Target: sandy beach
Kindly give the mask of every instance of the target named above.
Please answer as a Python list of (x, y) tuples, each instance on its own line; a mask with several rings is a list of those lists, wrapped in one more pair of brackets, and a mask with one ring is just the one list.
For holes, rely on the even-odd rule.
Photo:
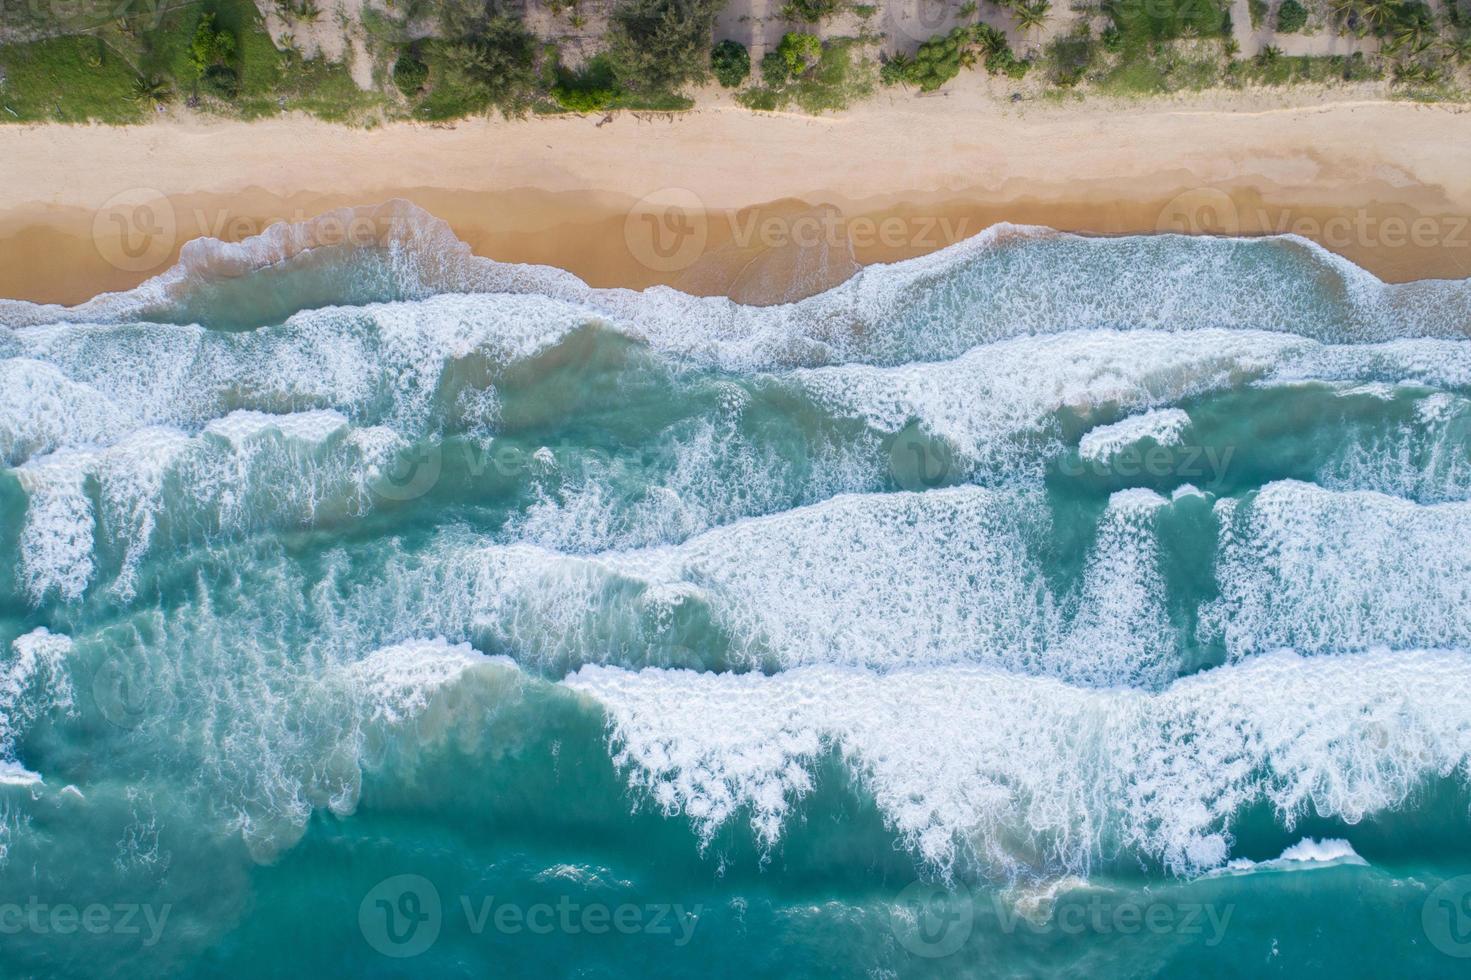
[(1096, 234), (1168, 231), (1251, 234), (1291, 231), (1313, 238), (1388, 280), (1471, 277), (1471, 118), (1463, 108), (1351, 99), (1352, 90), (1255, 95), (1225, 94), (1138, 103), (1007, 103), (975, 79), (937, 97), (884, 96), (837, 116), (755, 115), (715, 98), (680, 116), (561, 117), (518, 122), (483, 120), (438, 127), (401, 124), (360, 131), (299, 117), (248, 123), (172, 119), (141, 127), (0, 126), (0, 295), (71, 304), (101, 290), (126, 288), (168, 267), (185, 240), (205, 234), (235, 241), (280, 220), (302, 220), (332, 208), (405, 197), (445, 219), (476, 252), (496, 259), (556, 264), (596, 284), (640, 287), (661, 283), (763, 303), (788, 299), (838, 281), (863, 264), (923, 254), (1003, 220)]

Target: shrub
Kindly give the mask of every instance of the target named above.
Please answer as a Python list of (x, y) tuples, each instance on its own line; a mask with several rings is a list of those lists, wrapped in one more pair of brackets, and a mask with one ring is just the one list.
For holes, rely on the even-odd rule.
[(1008, 48), (1008, 43), (1004, 32), (992, 25), (982, 23), (971, 27), (971, 39), (981, 50), (984, 55), (989, 56)]
[(1302, 30), (1307, 21), (1308, 13), (1305, 7), (1296, 0), (1283, 0), (1277, 11), (1277, 31), (1284, 33), (1296, 33)]
[(988, 73), (992, 75), (1000, 74), (1015, 80), (1023, 78), (1031, 67), (1031, 62), (1017, 58), (1008, 47), (992, 53), (985, 60), (985, 67)]
[(239, 78), (234, 69), (226, 65), (215, 64), (208, 67), (202, 77), (202, 81), (207, 91), (220, 98), (227, 100), (233, 100), (239, 92)]
[(762, 80), (765, 85), (773, 88), (778, 87), (786, 83), (790, 77), (787, 63), (781, 54), (776, 51), (771, 51), (764, 56), (761, 65)]
[(783, 20), (805, 23), (816, 23), (836, 12), (840, 5), (838, 0), (790, 0), (781, 9), (781, 16)]
[(715, 45), (711, 53), (711, 65), (713, 73), (720, 84), (727, 88), (735, 88), (742, 84), (749, 75), (751, 66), (749, 53), (745, 46), (731, 40), (725, 40)]
[(392, 75), (395, 86), (406, 96), (412, 98), (422, 91), (427, 80), (429, 70), (427, 64), (410, 49), (404, 49), (395, 62)]
[(816, 66), (822, 57), (822, 44), (818, 36), (808, 33), (788, 32), (783, 37), (776, 50), (785, 65), (788, 77), (795, 78), (800, 77)]
[(507, 16), (497, 16), (476, 24), (475, 32), (446, 44), (443, 48), (448, 83), (465, 91), (468, 103), (483, 106), (494, 105), (508, 115), (523, 114), (529, 106), (538, 81), (535, 69), (536, 40), (519, 19)]
[(970, 34), (964, 28), (958, 28), (945, 35), (938, 35), (920, 45), (907, 72), (907, 80), (917, 85), (924, 92), (934, 91), (958, 75), (961, 65), (962, 50), (970, 39)]
[(206, 13), (201, 16), (190, 46), (189, 60), (196, 76), (202, 78), (214, 67), (228, 66), (236, 51), (236, 40), (232, 33), (224, 30), (215, 30), (213, 13)]
[(1048, 78), (1051, 83), (1064, 88), (1077, 86), (1092, 63), (1094, 52), (1093, 40), (1085, 30), (1069, 35), (1058, 37), (1047, 44), (1045, 50), (1048, 66)]
[(896, 85), (907, 81), (911, 63), (909, 57), (901, 53), (897, 53), (882, 64), (879, 75), (881, 83), (886, 86)]
[(701, 81), (708, 77), (711, 44), (715, 18), (724, 0), (620, 0), (610, 18), (607, 57), (621, 88), (649, 97), (673, 94), (689, 82)]
[(579, 72), (571, 72), (559, 65), (555, 69), (555, 82), (550, 90), (554, 100), (565, 110), (578, 113), (605, 111), (615, 103), (620, 94), (612, 68), (605, 56), (598, 56), (588, 61)]

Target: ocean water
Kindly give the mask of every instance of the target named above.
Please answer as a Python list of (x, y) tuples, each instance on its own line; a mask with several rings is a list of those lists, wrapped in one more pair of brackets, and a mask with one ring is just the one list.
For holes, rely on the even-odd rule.
[(923, 259), (864, 270), (842, 286), (799, 303), (760, 308), (670, 291), (593, 290), (563, 271), (478, 260), (435, 218), (398, 202), (373, 211), (374, 243), (311, 247), (315, 226), (278, 227), (241, 244), (191, 242), (175, 269), (135, 289), (67, 309), (0, 300), (0, 975), (7, 977), (601, 977), (1466, 976), (1471, 953), (1471, 282), (1389, 285), (1300, 239), (1086, 238), (1004, 226)]

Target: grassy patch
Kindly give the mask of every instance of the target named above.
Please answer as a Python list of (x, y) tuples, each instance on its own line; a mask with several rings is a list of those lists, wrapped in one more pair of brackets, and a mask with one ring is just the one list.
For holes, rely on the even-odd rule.
[(867, 97), (873, 92), (875, 73), (873, 63), (864, 56), (862, 45), (853, 39), (835, 39), (823, 44), (815, 63), (798, 74), (780, 80), (769, 76), (764, 84), (743, 90), (736, 95), (737, 101), (748, 108), (773, 111), (795, 105), (802, 110), (813, 114), (844, 109), (853, 102)]
[(1103, 10), (1118, 33), (1121, 48), (1126, 52), (1142, 49), (1159, 42), (1185, 37), (1222, 37), (1230, 34), (1230, 21), (1227, 6), (1220, 0), (1105, 0)]
[(76, 36), (0, 46), (0, 67), (6, 79), (0, 89), (0, 118), (11, 121), (54, 121), (74, 123), (93, 121), (118, 124), (138, 121), (146, 117), (147, 104), (132, 98), (139, 73), (98, 37)]
[[(251, 0), (204, 0), (156, 14), (146, 5), (135, 5), (124, 17), (90, 21), (93, 33), (0, 47), (0, 64), (8, 78), (0, 93), (0, 104), (9, 105), (13, 112), (0, 112), (0, 119), (11, 121), (50, 120), (69, 122), (137, 122), (147, 117), (155, 100), (189, 99), (205, 112), (250, 119), (296, 109), (339, 123), (370, 120), (386, 101), (380, 93), (359, 91), (345, 66), (304, 58), (274, 46)], [(201, 23), (210, 25), (203, 34), (228, 39), (200, 54)]]
[(1254, 84), (1279, 86), (1297, 83), (1320, 83), (1365, 81), (1383, 79), (1382, 69), (1359, 53), (1349, 56), (1285, 56), (1268, 49), (1252, 59), (1232, 63), (1230, 76), (1236, 81)]

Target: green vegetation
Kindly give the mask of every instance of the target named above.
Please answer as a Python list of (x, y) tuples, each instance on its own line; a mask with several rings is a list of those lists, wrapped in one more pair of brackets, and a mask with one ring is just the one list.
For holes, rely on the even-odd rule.
[(794, 105), (809, 113), (840, 110), (872, 93), (874, 76), (873, 65), (862, 53), (862, 44), (852, 39), (834, 39), (822, 44), (812, 35), (793, 32), (784, 36), (777, 49), (764, 56), (761, 67), (762, 83), (737, 92), (737, 101), (748, 108), (766, 111), (775, 111)]
[[(372, 90), (360, 90), (347, 66), (304, 57), (288, 44), (276, 47), (253, 0), (176, 0), (118, 5), (112, 0), (67, 0), (62, 5), (0, 2), (0, 117), (0, 121), (137, 122), (172, 106), (213, 115), (249, 119), (297, 110), (360, 126), (403, 117), (437, 121), (488, 113), (602, 112), (617, 109), (676, 110), (690, 107), (689, 88), (713, 77), (747, 107), (821, 112), (842, 107), (866, 95), (877, 81), (933, 93), (968, 68), (1016, 81), (1039, 69), (1031, 93), (1093, 92), (1134, 98), (1207, 88), (1382, 81), (1400, 97), (1427, 100), (1465, 99), (1471, 74), (1471, 0), (1454, 0), (1432, 7), (1422, 0), (1331, 0), (1315, 9), (1302, 0), (1247, 0), (1253, 27), (1283, 34), (1319, 29), (1381, 39), (1376, 55), (1288, 57), (1274, 47), (1244, 60), (1232, 39), (1226, 0), (1071, 0), (1068, 31), (1041, 42), (1041, 29), (1055, 13), (1056, 0), (992, 0), (1022, 39), (1022, 58), (995, 24), (968, 23), (979, 13), (976, 0), (956, 2), (953, 11), (966, 23), (875, 65), (871, 47), (882, 35), (865, 23), (858, 38), (821, 40), (816, 32), (791, 31), (756, 66), (745, 46), (729, 39), (713, 45), (715, 18), (725, 0), (614, 0), (602, 53), (565, 65), (556, 44), (533, 35), (517, 9), (498, 0), (397, 0), (363, 9), (363, 40), (371, 60)], [(870, 19), (879, 9), (831, 0), (787, 0), (781, 15), (816, 24), (843, 10)], [(317, 0), (274, 0), (276, 13), (292, 25), (320, 23), (328, 6)], [(552, 16), (575, 27), (584, 24), (581, 0), (546, 0)], [(421, 37), (428, 17), (435, 31)]]
[(707, 79), (715, 17), (723, 0), (621, 0), (611, 16), (607, 54), (613, 72), (621, 88), (626, 92), (655, 99), (667, 99), (678, 94), (687, 84)]
[(556, 80), (552, 88), (552, 96), (560, 108), (566, 111), (584, 113), (605, 111), (613, 107), (622, 96), (611, 64), (605, 56), (591, 59), (580, 71), (572, 72), (557, 65), (554, 71)]
[(980, 62), (991, 75), (1002, 74), (1014, 79), (1024, 77), (1031, 63), (1016, 58), (1009, 47), (1004, 33), (991, 25), (979, 24), (968, 27), (958, 27), (943, 35), (937, 35), (922, 43), (913, 58), (897, 55), (889, 59), (881, 68), (880, 79), (885, 85), (906, 84), (915, 85), (923, 92), (934, 91), (956, 76), (962, 68), (971, 68)]
[(1231, 75), (1235, 80), (1267, 85), (1284, 85), (1303, 82), (1320, 83), (1339, 81), (1367, 81), (1383, 78), (1383, 73), (1362, 55), (1317, 57), (1287, 57), (1274, 47), (1268, 47), (1252, 59), (1236, 62), (1232, 65)]
[(493, 106), (507, 115), (523, 115), (530, 109), (538, 84), (536, 39), (520, 20), (505, 15), (485, 16), (474, 14), (467, 17), (456, 4), (449, 4), (443, 13), (447, 35), (458, 39), (436, 44), (431, 92), (415, 111), (425, 119), (445, 119), (485, 111)]
[(140, 78), (129, 65), (95, 37), (76, 36), (6, 46), (0, 50), (6, 81), (0, 92), (0, 107), (6, 119), (23, 121), (52, 120), (64, 122), (98, 121), (108, 123), (129, 123), (143, 119), (144, 107), (137, 99), (127, 98)]
[(1277, 11), (1277, 30), (1281, 33), (1298, 33), (1306, 26), (1309, 11), (1296, 0), (1283, 0)]
[(1085, 73), (1092, 64), (1095, 56), (1095, 43), (1085, 22), (1081, 28), (1068, 35), (1058, 36), (1043, 49), (1048, 81), (1059, 87), (1068, 88), (1076, 86), (1083, 78)]
[(746, 47), (734, 41), (726, 40), (715, 45), (711, 53), (711, 69), (717, 80), (724, 88), (738, 88), (748, 77), (751, 69), (750, 56)]
[(412, 48), (405, 48), (394, 63), (393, 78), (395, 85), (402, 94), (411, 99), (417, 97), (422, 91), (428, 79), (429, 67)]
[(781, 9), (781, 18), (786, 21), (813, 24), (817, 23), (837, 12), (841, 5), (839, 0), (789, 0)]
[[(61, 6), (17, 4), (0, 9), (0, 24), (15, 32), (44, 29), (75, 31), (63, 36), (0, 45), (0, 120), (125, 123), (141, 121), (156, 107), (183, 98), (199, 111), (251, 119), (298, 108), (335, 121), (362, 121), (386, 101), (381, 94), (358, 91), (345, 66), (304, 59), (294, 52), (277, 50), (251, 0), (204, 0), (172, 6), (165, 3), (120, 5), (110, 0), (77, 0)], [(50, 15), (39, 23), (27, 19), (35, 7)]]
[(1123, 51), (1136, 51), (1157, 43), (1184, 37), (1222, 37), (1230, 35), (1230, 22), (1227, 6), (1222, 0), (1104, 0), (1103, 11), (1121, 35)]

